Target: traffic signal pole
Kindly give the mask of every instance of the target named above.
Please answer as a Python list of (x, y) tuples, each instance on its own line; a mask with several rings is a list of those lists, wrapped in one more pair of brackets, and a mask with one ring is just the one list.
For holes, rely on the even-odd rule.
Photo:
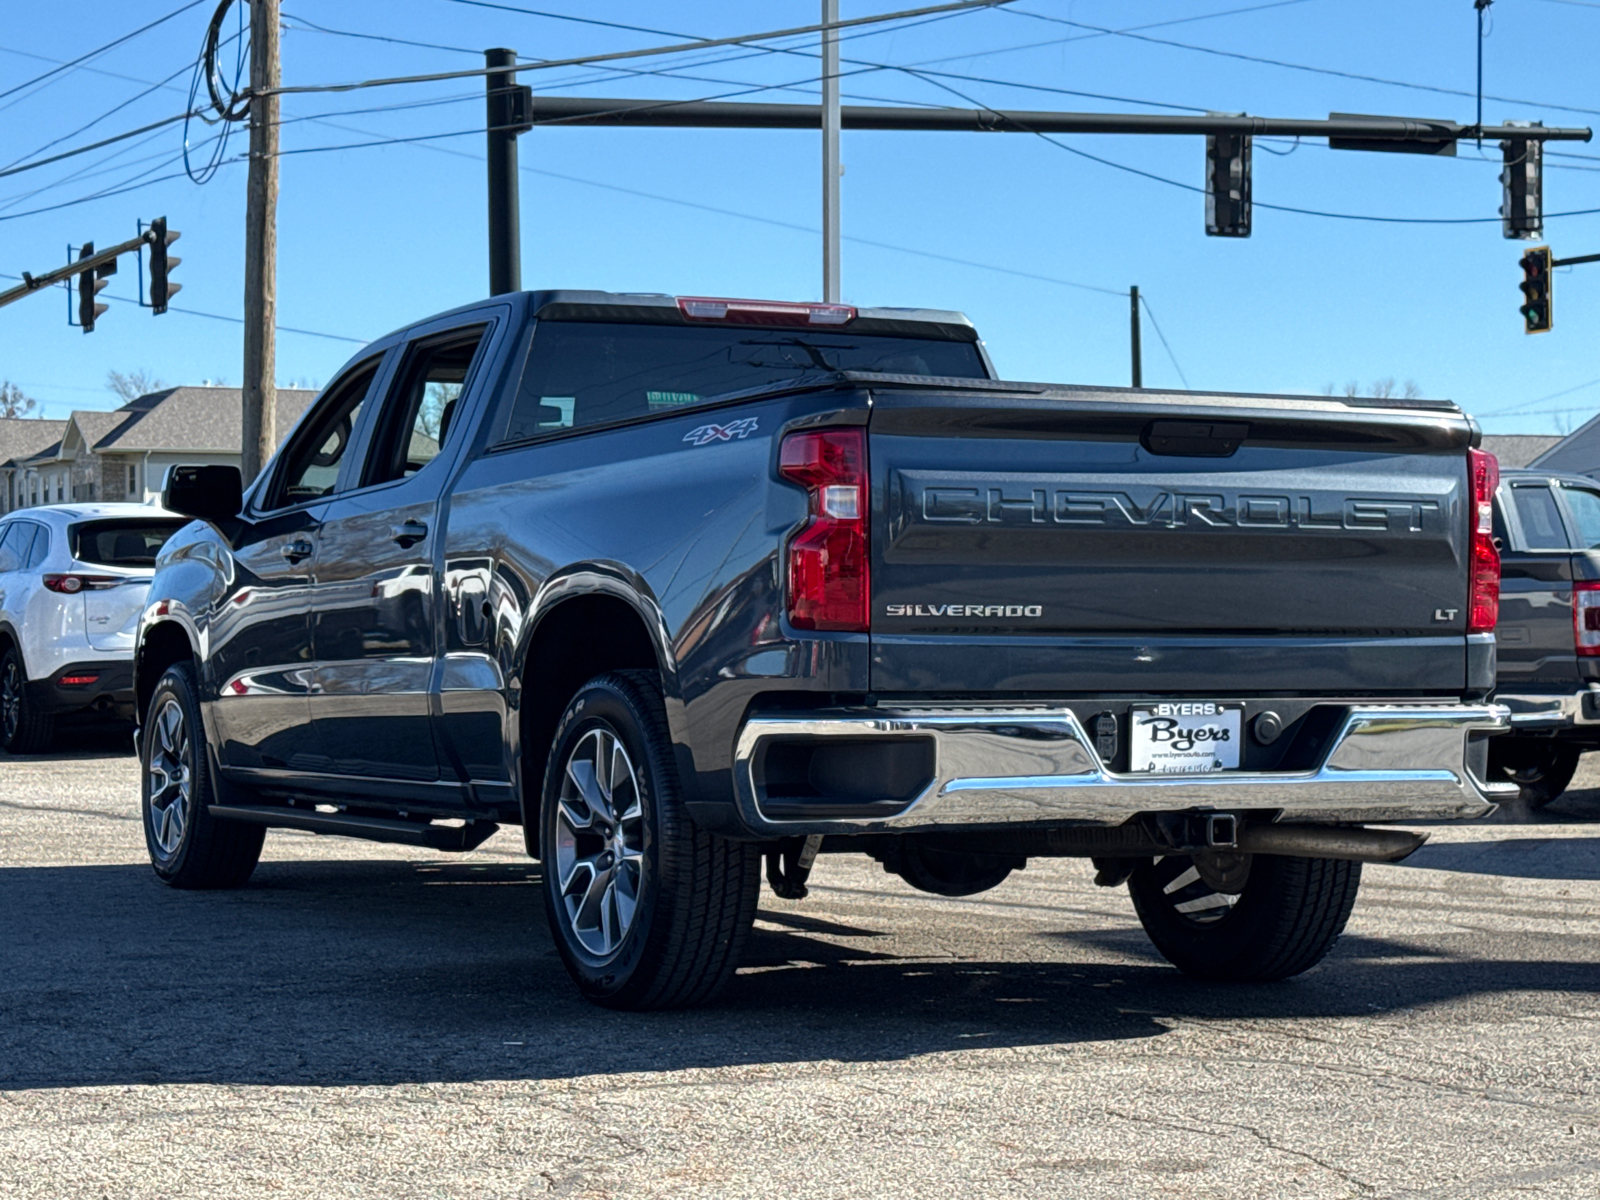
[(278, 194), (279, 38), (279, 0), (250, 0), (251, 30), (249, 124), (244, 315), (242, 478), (248, 487), (276, 448), (275, 330), (276, 320), (276, 212)]
[[(515, 73), (489, 73), (486, 78), (487, 109), (486, 114), (487, 144), (488, 224), (490, 295), (500, 295), (520, 290), (520, 217), (519, 206), (517, 130), (512, 119), (510, 97), (517, 86)], [(488, 67), (514, 66), (517, 58), (515, 51), (503, 47), (484, 51)]]
[(0, 293), (0, 308), (8, 305), (28, 295), (54, 284), (115, 261), (120, 255), (132, 252), (153, 241), (153, 234), (147, 229), (139, 237), (73, 261), (64, 266), (39, 275), (23, 272), (23, 283)]
[(1131, 387), (1142, 388), (1142, 357), (1140, 311), (1140, 295), (1138, 285), (1133, 285), (1130, 289), (1131, 376), (1132, 380)]

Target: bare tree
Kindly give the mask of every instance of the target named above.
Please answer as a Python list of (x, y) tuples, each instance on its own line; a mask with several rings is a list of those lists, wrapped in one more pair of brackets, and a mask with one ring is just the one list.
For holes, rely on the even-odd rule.
[[(1413, 380), (1407, 380), (1403, 385), (1399, 385), (1393, 376), (1370, 383), (1365, 394), (1371, 398), (1382, 399), (1400, 396), (1406, 399), (1415, 399), (1421, 396), (1421, 387)], [(1337, 389), (1330, 382), (1320, 390), (1323, 395), (1333, 396), (1337, 393), (1347, 398), (1355, 398), (1363, 395), (1359, 381), (1352, 380), (1345, 383), (1341, 389)]]
[(125, 403), (162, 388), (165, 383), (146, 369), (140, 368), (132, 372), (124, 373), (113, 369), (108, 371), (106, 383), (107, 389), (112, 391)]
[(1421, 397), (1422, 393), (1420, 385), (1414, 380), (1407, 380), (1404, 386), (1402, 396), (1406, 399), (1417, 399)]
[(0, 381), (0, 418), (12, 419), (24, 417), (37, 407), (37, 401), (23, 393), (20, 387), (8, 381)]
[(1370, 394), (1372, 398), (1383, 399), (1392, 397), (1396, 394), (1397, 386), (1393, 376), (1373, 382), (1370, 387)]

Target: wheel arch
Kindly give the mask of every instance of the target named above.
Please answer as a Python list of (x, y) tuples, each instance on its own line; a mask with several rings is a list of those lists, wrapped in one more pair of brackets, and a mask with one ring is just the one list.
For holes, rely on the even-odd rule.
[(539, 858), (540, 802), (548, 752), (562, 712), (582, 684), (610, 670), (648, 670), (659, 678), (665, 697), (676, 696), (676, 674), (662, 615), (652, 595), (618, 573), (587, 568), (548, 582), (536, 598), (514, 672), (516, 718), (508, 732), (517, 738), (512, 757), (522, 811), (525, 843), (530, 854)]
[(165, 619), (148, 626), (141, 632), (134, 658), (134, 676), (136, 716), (141, 725), (158, 680), (171, 665), (186, 659), (199, 664), (199, 657), (188, 630), (177, 619)]

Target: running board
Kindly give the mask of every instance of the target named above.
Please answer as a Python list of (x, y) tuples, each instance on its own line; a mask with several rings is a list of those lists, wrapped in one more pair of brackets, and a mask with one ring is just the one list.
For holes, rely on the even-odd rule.
[(342, 836), (387, 843), (409, 844), (444, 851), (465, 852), (476, 848), (496, 832), (500, 826), (489, 821), (473, 821), (459, 827), (392, 818), (352, 814), (345, 812), (326, 813), (313, 810), (271, 805), (212, 805), (208, 806), (208, 813), (216, 819), (245, 822), (272, 827), (297, 829), (323, 835)]

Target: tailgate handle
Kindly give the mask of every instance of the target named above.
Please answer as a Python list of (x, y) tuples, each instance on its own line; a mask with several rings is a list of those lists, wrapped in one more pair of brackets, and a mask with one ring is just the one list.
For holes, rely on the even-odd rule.
[(1141, 436), (1141, 443), (1146, 450), (1155, 455), (1171, 456), (1228, 457), (1235, 453), (1249, 433), (1249, 424), (1242, 422), (1216, 422), (1169, 420), (1156, 420), (1147, 425)]

